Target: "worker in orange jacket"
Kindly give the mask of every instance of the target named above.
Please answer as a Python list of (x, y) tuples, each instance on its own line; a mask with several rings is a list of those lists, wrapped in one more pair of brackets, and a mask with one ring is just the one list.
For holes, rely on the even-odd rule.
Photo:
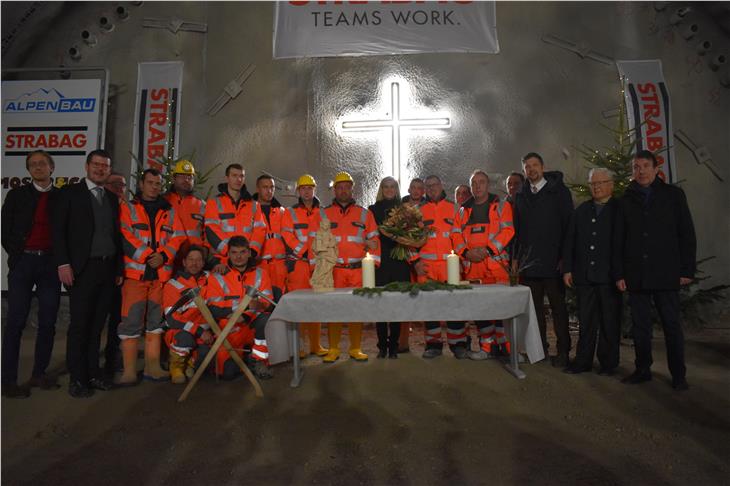
[[(203, 270), (205, 262), (205, 249), (201, 246), (193, 245), (188, 247), (182, 260), (182, 267), (173, 278), (167, 281), (163, 288), (163, 308), (168, 329), (165, 333), (165, 341), (170, 350), (169, 366), (172, 382), (176, 384), (183, 384), (186, 380), (186, 372), (192, 369), (192, 352), (199, 347), (204, 348), (212, 343), (213, 336), (208, 324), (193, 301), (180, 302), (184, 292), (190, 289), (199, 289), (201, 297), (205, 300), (207, 293), (207, 283), (208, 273)], [(201, 348), (202, 353), (207, 352)]]
[(191, 162), (183, 159), (176, 163), (172, 172), (173, 176), (172, 187), (164, 196), (174, 209), (177, 217), (178, 226), (175, 230), (175, 235), (181, 237), (180, 249), (176, 263), (176, 268), (180, 267), (182, 263), (181, 259), (190, 245), (204, 246), (203, 234), (205, 213), (205, 201), (194, 195), (195, 169)]
[[(208, 279), (207, 303), (213, 316), (218, 322), (221, 329), (225, 328), (228, 319), (245, 295), (249, 287), (253, 287), (269, 300), (273, 299), (271, 281), (265, 268), (255, 266), (248, 240), (244, 236), (236, 235), (231, 237), (228, 246), (228, 264), (225, 272), (211, 274)], [(244, 346), (251, 345), (251, 357), (254, 362), (254, 373), (258, 378), (267, 379), (273, 376), (268, 363), (268, 349), (265, 334), (265, 327), (270, 315), (270, 303), (257, 296), (251, 302), (234, 328), (227, 338), (234, 350), (242, 356)], [(216, 357), (216, 374), (222, 375), (224, 379), (231, 379), (237, 376), (240, 371), (225, 348), (221, 347)]]
[(140, 191), (132, 201), (122, 204), (120, 210), (120, 222), (123, 241), (124, 265), (124, 282), (122, 288), (122, 320), (117, 330), (121, 343), (124, 370), (119, 385), (132, 385), (137, 383), (137, 340), (145, 330), (145, 360), (144, 377), (149, 380), (160, 381), (169, 379), (169, 374), (160, 367), (162, 323), (162, 288), (164, 283), (171, 278), (173, 264), (181, 239), (174, 236), (175, 212), (168, 202), (160, 196), (162, 185), (162, 174), (155, 169), (145, 169), (139, 183)]
[[(509, 259), (507, 248), (515, 233), (513, 225), (511, 204), (488, 192), (489, 178), (485, 171), (477, 170), (471, 175), (470, 180), (473, 197), (464, 202), (456, 216), (452, 237), (455, 252), (461, 256), (464, 262), (465, 271), (464, 275), (467, 280), (478, 280), (483, 284), (508, 283), (509, 278), (507, 270)], [(471, 359), (481, 360), (499, 356), (498, 346), (502, 346), (510, 353), (510, 345), (506, 337), (502, 321), (484, 321), (476, 321), (479, 337), (480, 351), (468, 353)]]
[(264, 174), (258, 177), (256, 183), (257, 192), (253, 195), (253, 200), (258, 202), (266, 224), (264, 245), (260, 257), (260, 265), (268, 271), (273, 286), (277, 287), (283, 295), (286, 291), (286, 279), (287, 275), (286, 260), (286, 248), (282, 233), (282, 223), (286, 210), (274, 196), (275, 190), (275, 183), (272, 177)]
[[(299, 196), (299, 202), (285, 212), (282, 222), (282, 233), (287, 249), (287, 263), (288, 270), (286, 282), (287, 291), (311, 288), (310, 280), (312, 273), (314, 261), (314, 256), (310, 254), (311, 242), (316, 232), (319, 228), (320, 214), (320, 203), (315, 194), (316, 190), (316, 181), (310, 174), (303, 174), (297, 181), (296, 190)], [(321, 323), (308, 323), (301, 326), (309, 337), (309, 352), (318, 356), (325, 356), (328, 350), (320, 345)], [(306, 356), (306, 352), (301, 351), (302, 357)]]
[[(331, 205), (320, 210), (321, 220), (328, 219), (331, 224), (331, 230), (337, 241), (338, 254), (337, 263), (333, 272), (335, 288), (362, 287), (362, 277), (361, 262), (368, 251), (378, 266), (380, 261), (380, 250), (379, 233), (372, 212), (356, 204), (352, 196), (354, 181), (348, 172), (339, 172), (333, 182), (335, 198)], [(369, 358), (361, 349), (362, 323), (349, 323), (350, 344), (349, 349), (349, 356), (358, 361), (364, 361)], [(331, 363), (336, 361), (340, 355), (339, 345), (342, 328), (341, 322), (328, 324), (329, 350), (323, 359), (324, 362)]]
[(245, 185), (245, 172), (240, 164), (230, 164), (225, 170), (226, 182), (218, 185), (219, 194), (206, 201), (204, 229), (206, 244), (212, 253), (211, 262), (214, 272), (222, 272), (226, 270), (226, 265), (229, 239), (235, 235), (243, 235), (250, 243), (253, 258), (261, 253), (266, 235), (266, 225), (263, 214), (258, 203), (253, 200)]
[[(430, 175), (425, 179), (426, 199), (419, 207), (423, 216), (424, 225), (430, 226), (432, 230), (426, 242), (411, 259), (418, 283), (430, 280), (447, 283), (447, 263), (446, 259), (453, 249), (451, 238), (451, 233), (454, 222), (454, 202), (446, 198), (442, 182), (438, 176)], [(466, 328), (463, 322), (449, 321), (447, 325), (447, 340), (451, 351), (457, 359), (463, 359), (467, 357), (466, 341)], [(426, 348), (422, 356), (427, 359), (432, 359), (441, 355), (443, 345), (441, 323), (434, 321), (425, 322), (425, 332)]]

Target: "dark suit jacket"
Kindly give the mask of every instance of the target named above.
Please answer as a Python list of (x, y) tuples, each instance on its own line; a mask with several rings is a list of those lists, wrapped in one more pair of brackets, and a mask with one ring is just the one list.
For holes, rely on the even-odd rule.
[(516, 234), (515, 257), (526, 258), (533, 265), (521, 272), (521, 276), (529, 278), (558, 278), (562, 276), (559, 267), (564, 239), (573, 209), (573, 204), (570, 192), (563, 182), (562, 173), (557, 171), (543, 173), (547, 183), (537, 194), (532, 194), (530, 184), (526, 181), (521, 190), (516, 195), (513, 218)]
[(611, 257), (612, 235), (617, 203), (613, 197), (606, 204), (600, 214), (596, 213), (595, 204), (592, 200), (582, 203), (572, 215), (563, 248), (563, 273), (571, 272), (575, 285), (606, 284), (614, 284), (611, 272)]
[[(33, 226), (36, 207), (41, 194), (32, 182), (9, 191), (2, 207), (2, 246), (8, 254), (8, 268), (12, 268), (23, 253), (26, 241), (31, 231)], [(49, 194), (48, 207), (52, 208), (55, 203), (55, 198), (60, 190), (53, 186)]]
[[(90, 255), (92, 238), (94, 227), (94, 219), (91, 196), (84, 178), (81, 181), (75, 184), (65, 186), (59, 191), (52, 208), (52, 229), (54, 256), (57, 266), (68, 264), (71, 265), (75, 275), (81, 274)], [(121, 256), (121, 234), (119, 228), (119, 204), (117, 196), (105, 189), (105, 196), (113, 211), (115, 234), (114, 239), (117, 255)]]
[(679, 187), (667, 184), (657, 177), (650, 187), (651, 191), (647, 201), (638, 184), (634, 182), (630, 184), (625, 193), (618, 201), (618, 209), (614, 234), (613, 270), (615, 280), (624, 279), (629, 290), (678, 290), (680, 277), (693, 278), (696, 270), (696, 238), (692, 219), (684, 192)]

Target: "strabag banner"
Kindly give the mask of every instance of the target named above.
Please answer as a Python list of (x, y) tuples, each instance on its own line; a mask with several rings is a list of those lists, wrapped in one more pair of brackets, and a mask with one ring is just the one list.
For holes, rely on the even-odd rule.
[(30, 80), (2, 82), (2, 131), (3, 141), (2, 164), (2, 200), (10, 189), (29, 183), (31, 179), (25, 167), (25, 158), (28, 153), (35, 150), (45, 150), (54, 157), (55, 169), (52, 175), (54, 184), (59, 187), (76, 182), (85, 175), (85, 159), (88, 152), (100, 147), (101, 79), (79, 79), (75, 80)]
[(642, 60), (640, 61), (617, 61), (617, 66), (620, 76), (625, 79), (625, 88), (624, 92), (629, 128), (633, 130), (640, 126), (640, 138), (637, 143), (637, 150), (649, 150), (655, 153), (659, 163), (659, 175), (665, 182), (673, 183), (678, 181), (674, 148), (672, 142), (673, 133), (671, 115), (670, 96), (664, 79), (661, 60)]
[(452, 52), (499, 53), (496, 25), (496, 9), (494, 1), (345, 1), (290, 1), (275, 3), (273, 58), (284, 58), (373, 55)]
[[(182, 89), (183, 62), (161, 62), (139, 63), (132, 153), (144, 169), (154, 168), (164, 172), (165, 167), (156, 159), (177, 158), (177, 142), (179, 138), (179, 124)], [(131, 173), (136, 175), (137, 165), (133, 159)]]

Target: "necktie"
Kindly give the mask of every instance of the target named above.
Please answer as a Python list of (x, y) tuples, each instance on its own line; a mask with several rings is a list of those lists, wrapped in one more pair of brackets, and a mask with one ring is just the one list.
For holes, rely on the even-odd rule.
[(538, 188), (536, 186), (532, 185), (531, 188), (533, 194), (536, 194), (538, 192)]
[(100, 187), (95, 187), (93, 190), (96, 201), (101, 205), (103, 201), (103, 189)]

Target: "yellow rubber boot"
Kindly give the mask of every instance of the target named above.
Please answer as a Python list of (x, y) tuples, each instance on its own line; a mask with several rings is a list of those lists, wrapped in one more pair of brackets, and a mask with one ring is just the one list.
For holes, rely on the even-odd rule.
[(331, 363), (335, 362), (338, 358), (340, 353), (339, 346), (342, 330), (342, 323), (329, 323), (328, 325), (329, 349), (327, 353), (323, 358), (323, 362), (327, 363)]
[(170, 376), (169, 373), (162, 369), (160, 365), (161, 341), (161, 334), (149, 332), (145, 334), (145, 360), (144, 377), (149, 380), (156, 381), (162, 381), (169, 380)]
[(137, 382), (137, 372), (136, 368), (138, 347), (138, 338), (121, 339), (121, 347), (124, 371), (117, 384), (129, 384)]
[(321, 357), (326, 355), (328, 353), (328, 349), (322, 347), (320, 342), (321, 328), (321, 323), (312, 323), (307, 325), (307, 331), (309, 336), (310, 348), (311, 353)]
[(363, 324), (361, 323), (354, 324), (350, 323), (349, 326), (349, 336), (350, 342), (349, 353), (351, 358), (357, 361), (368, 361), (368, 355), (362, 352), (361, 347), (362, 330)]
[(169, 355), (169, 369), (171, 377), (172, 384), (182, 384), (186, 383), (185, 369), (186, 365), (186, 357), (180, 355), (172, 351)]

